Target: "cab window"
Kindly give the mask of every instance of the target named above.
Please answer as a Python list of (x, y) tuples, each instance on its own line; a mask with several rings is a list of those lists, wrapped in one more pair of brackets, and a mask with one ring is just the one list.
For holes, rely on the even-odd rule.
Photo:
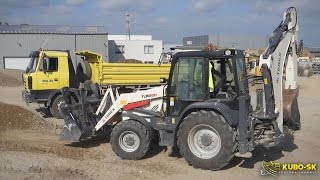
[(173, 74), (173, 80), (171, 86), (171, 91), (178, 99), (187, 100), (195, 100), (204, 99), (203, 72), (203, 67), (204, 59), (202, 58), (180, 58), (180, 60), (176, 63), (175, 68)]
[(42, 71), (53, 72), (58, 71), (58, 58), (54, 57), (43, 57), (43, 58), (40, 65), (39, 70)]

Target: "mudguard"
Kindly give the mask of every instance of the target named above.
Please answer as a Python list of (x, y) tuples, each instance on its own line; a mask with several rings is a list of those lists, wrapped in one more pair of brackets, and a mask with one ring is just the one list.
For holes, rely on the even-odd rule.
[(190, 105), (184, 109), (180, 116), (178, 124), (179, 123), (180, 123), (185, 116), (185, 112), (186, 113), (193, 109), (211, 109), (221, 114), (225, 118), (229, 125), (233, 126), (237, 126), (239, 122), (238, 113), (240, 113), (236, 110), (233, 110), (231, 109), (226, 105), (220, 102), (212, 102), (206, 101), (208, 102), (197, 102)]

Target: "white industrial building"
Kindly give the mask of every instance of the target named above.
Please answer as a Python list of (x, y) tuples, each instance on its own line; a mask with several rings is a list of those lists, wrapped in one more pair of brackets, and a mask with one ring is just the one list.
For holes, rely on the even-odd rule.
[(120, 60), (129, 59), (134, 59), (143, 61), (145, 63), (157, 63), (163, 51), (163, 41), (161, 40), (153, 40), (151, 35), (130, 35), (130, 37), (126, 35), (108, 35), (108, 42), (109, 58), (109, 62), (115, 62)]

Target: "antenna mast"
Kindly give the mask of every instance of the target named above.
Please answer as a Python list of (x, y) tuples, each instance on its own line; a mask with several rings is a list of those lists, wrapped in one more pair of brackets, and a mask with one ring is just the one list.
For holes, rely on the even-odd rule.
[(43, 44), (41, 48), (43, 50), (44, 47), (49, 39), (49, 37), (48, 37)]
[(126, 18), (126, 24), (127, 36), (127, 40), (128, 40), (132, 39), (130, 37), (131, 32), (130, 31), (130, 14), (128, 13), (125, 14)]

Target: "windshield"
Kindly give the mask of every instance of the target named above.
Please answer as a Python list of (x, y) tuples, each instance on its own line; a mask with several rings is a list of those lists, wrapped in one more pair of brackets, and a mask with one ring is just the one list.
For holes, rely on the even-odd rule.
[(26, 69), (26, 73), (30, 73), (35, 71), (36, 69), (37, 64), (39, 60), (38, 54), (31, 54), (30, 56), (31, 58), (29, 63)]
[(248, 82), (246, 72), (246, 66), (243, 58), (240, 57), (236, 59), (237, 76), (238, 77), (239, 85), (239, 90), (240, 94), (248, 94), (249, 90), (248, 89)]

